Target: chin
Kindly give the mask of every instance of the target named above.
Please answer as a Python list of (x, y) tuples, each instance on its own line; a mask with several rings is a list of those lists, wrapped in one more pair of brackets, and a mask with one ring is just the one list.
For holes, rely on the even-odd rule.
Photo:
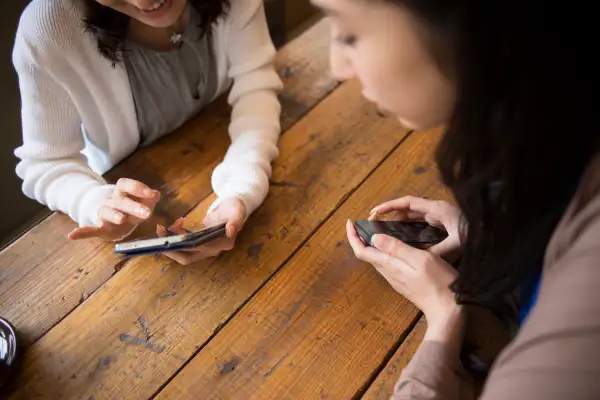
[(137, 19), (146, 25), (156, 28), (167, 28), (173, 26), (180, 18), (185, 8), (186, 2), (185, 0), (157, 0), (155, 4), (162, 4), (156, 11), (145, 12), (137, 10)]
[(397, 118), (400, 123), (405, 127), (411, 130), (418, 131), (425, 131), (434, 129), (440, 127), (444, 122), (424, 121), (417, 121), (405, 118), (399, 116)]

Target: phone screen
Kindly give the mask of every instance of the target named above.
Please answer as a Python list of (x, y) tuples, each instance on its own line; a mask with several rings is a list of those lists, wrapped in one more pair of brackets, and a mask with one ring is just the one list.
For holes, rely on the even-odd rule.
[(359, 234), (367, 243), (371, 243), (371, 237), (376, 234), (385, 234), (396, 238), (408, 244), (429, 245), (439, 243), (448, 237), (448, 233), (444, 230), (432, 226), (424, 222), (406, 221), (355, 221), (355, 225)]

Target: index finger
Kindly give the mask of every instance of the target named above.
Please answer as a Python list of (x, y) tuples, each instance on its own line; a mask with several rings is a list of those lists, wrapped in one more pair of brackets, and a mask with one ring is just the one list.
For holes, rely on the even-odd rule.
[(415, 211), (420, 213), (425, 214), (432, 211), (432, 208), (436, 202), (434, 201), (412, 196), (407, 196), (386, 202), (374, 208), (371, 212), (372, 214), (379, 213), (386, 213), (392, 211)]
[(116, 187), (119, 192), (122, 193), (145, 199), (151, 199), (155, 198), (157, 192), (153, 190), (146, 185), (141, 182), (132, 179), (126, 178), (122, 178), (117, 181)]
[(407, 264), (412, 266), (415, 262), (420, 260), (425, 254), (430, 254), (425, 251), (411, 246), (393, 237), (383, 234), (376, 234), (371, 239), (376, 248), (380, 251), (392, 257), (400, 260)]

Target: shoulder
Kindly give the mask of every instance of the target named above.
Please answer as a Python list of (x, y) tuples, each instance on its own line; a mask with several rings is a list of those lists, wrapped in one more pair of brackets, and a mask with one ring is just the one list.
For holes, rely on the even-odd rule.
[(258, 12), (263, 12), (263, 0), (230, 0), (230, 4), (225, 21), (228, 25), (233, 25), (238, 28), (244, 27), (251, 21)]
[(55, 57), (65, 51), (76, 49), (83, 40), (89, 40), (89, 36), (85, 32), (83, 26), (81, 6), (76, 0), (32, 0), (23, 12), (19, 21), (13, 52), (15, 59), (21, 55), (27, 55), (35, 59), (42, 57)]

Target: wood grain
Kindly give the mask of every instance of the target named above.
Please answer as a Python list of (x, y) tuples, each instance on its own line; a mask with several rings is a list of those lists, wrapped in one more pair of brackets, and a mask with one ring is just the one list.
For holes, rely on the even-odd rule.
[[(0, 253), (0, 314), (14, 323), (27, 344), (35, 341), (86, 299), (124, 266), (125, 262), (112, 254), (112, 246), (97, 240), (70, 243), (65, 237), (75, 225), (64, 214), (54, 213)], [(153, 221), (138, 229), (137, 236), (152, 233), (156, 222), (170, 222), (188, 212), (211, 193), (210, 176), (214, 167), (223, 157), (229, 143), (227, 128), (229, 121), (229, 109), (222, 97), (178, 132), (160, 141), (156, 145), (139, 151), (107, 175), (112, 182), (123, 176), (138, 179), (161, 191), (163, 198), (156, 211), (157, 216)], [(329, 28), (327, 22), (320, 22), (280, 51), (276, 59), (276, 66), (287, 86), (281, 95), (283, 106), (282, 127), (288, 129), (333, 90), (339, 84), (329, 74), (328, 59)]]
[(403, 370), (408, 364), (414, 355), (421, 343), (425, 334), (426, 328), (425, 318), (422, 317), (394, 354), (393, 356), (362, 398), (362, 400), (389, 400), (394, 391), (394, 387), (400, 376)]
[(412, 134), (351, 196), (283, 268), (175, 378), (159, 395), (157, 399), (349, 399), (361, 393), (401, 338), (407, 334), (418, 316), (418, 310), (404, 298), (395, 292), (373, 268), (355, 258), (347, 242), (344, 226), (347, 218), (364, 218), (373, 206), (383, 201), (408, 194), (447, 199), (447, 193), (438, 180), (431, 156), (440, 132)]
[[(283, 136), (280, 143), (281, 156), (275, 164), (272, 189), (265, 203), (249, 220), (234, 250), (214, 260), (209, 260), (187, 268), (172, 264), (163, 259), (139, 258), (128, 264), (85, 302), (34, 345), (27, 354), (22, 382), (15, 398), (40, 399), (72, 398), (117, 399), (148, 399), (191, 358), (300, 246), (314, 231), (405, 137), (406, 130), (399, 128), (395, 120), (381, 118), (374, 107), (361, 99), (359, 85), (350, 81), (335, 91)], [(202, 216), (200, 211), (189, 216), (190, 223), (199, 222)]]

